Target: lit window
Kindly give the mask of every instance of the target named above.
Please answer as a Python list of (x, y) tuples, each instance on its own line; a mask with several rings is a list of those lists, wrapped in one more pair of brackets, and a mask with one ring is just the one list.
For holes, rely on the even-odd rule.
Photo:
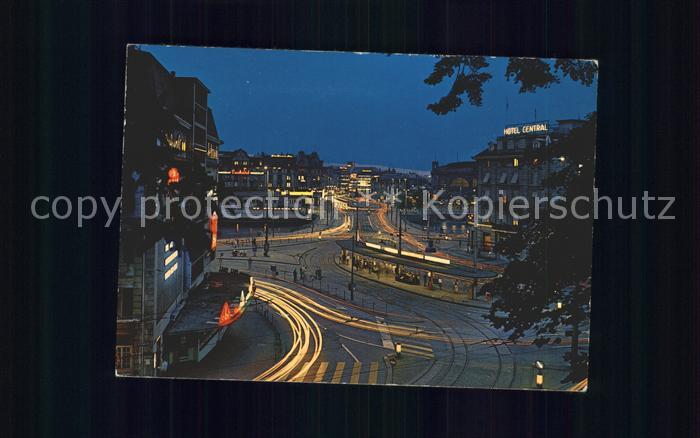
[(178, 266), (178, 263), (174, 263), (165, 273), (164, 276), (164, 280), (166, 280), (172, 276), (177, 270)]
[(519, 225), (519, 221), (517, 219), (513, 219), (512, 223), (513, 221), (512, 225), (517, 226)]
[(164, 261), (164, 265), (166, 266), (168, 265), (174, 260), (178, 257), (178, 251), (173, 251)]
[(514, 167), (518, 167), (519, 163), (519, 162), (518, 158), (514, 158), (513, 161), (513, 165)]

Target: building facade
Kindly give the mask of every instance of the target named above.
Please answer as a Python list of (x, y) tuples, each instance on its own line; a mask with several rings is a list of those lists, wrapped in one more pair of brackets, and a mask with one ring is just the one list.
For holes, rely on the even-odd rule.
[(262, 193), (268, 190), (280, 192), (316, 190), (322, 187), (324, 172), (323, 162), (315, 151), (309, 154), (301, 151), (296, 154), (265, 154), (249, 155), (244, 149), (239, 149), (232, 152), (221, 152), (218, 171), (219, 181), (219, 191), (222, 196), (245, 192), (257, 192)]
[[(557, 120), (555, 121), (540, 121), (505, 127), (502, 134), (485, 149), (473, 157), (476, 163), (477, 187), (478, 196), (491, 198), (493, 205), (491, 215), (482, 222), (487, 226), (482, 233), (482, 245), (485, 250), (491, 250), (493, 246), (500, 238), (499, 233), (511, 233), (528, 221), (515, 218), (509, 213), (508, 202), (519, 195), (530, 200), (530, 206), (534, 206), (533, 199), (553, 196), (553, 189), (546, 187), (543, 181), (551, 174), (558, 171), (566, 164), (563, 157), (549, 156), (547, 152), (553, 144), (563, 140), (571, 130), (582, 125), (584, 120)], [(499, 211), (499, 205), (503, 206), (501, 215)]]
[(466, 161), (450, 163), (440, 166), (437, 161), (433, 161), (431, 171), (431, 187), (434, 193), (444, 190), (446, 195), (451, 195), (472, 196), (477, 194), (478, 174), (477, 163), (474, 161)]
[(204, 207), (197, 217), (184, 217), (177, 203), (167, 207), (167, 198), (194, 196), (205, 207), (207, 195), (213, 194), (216, 188), (216, 172), (219, 146), (223, 143), (218, 137), (211, 108), (207, 106), (208, 89), (196, 78), (181, 78), (168, 71), (148, 52), (130, 46), (128, 53), (125, 136), (124, 143), (122, 204), (117, 301), (117, 339), (115, 365), (117, 373), (124, 375), (156, 375), (162, 363), (163, 335), (169, 323), (177, 314), (192, 287), (202, 281), (207, 266), (214, 257), (216, 240), (211, 218)]

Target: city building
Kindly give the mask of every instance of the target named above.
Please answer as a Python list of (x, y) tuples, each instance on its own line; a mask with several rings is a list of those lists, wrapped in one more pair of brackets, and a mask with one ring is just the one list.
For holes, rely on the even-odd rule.
[(451, 163), (440, 166), (437, 161), (433, 161), (431, 171), (431, 187), (434, 193), (444, 190), (445, 195), (453, 195), (472, 196), (477, 194), (478, 175), (477, 162), (473, 161), (464, 161)]
[(267, 173), (262, 158), (250, 156), (244, 149), (238, 149), (234, 151), (221, 151), (219, 157), (218, 182), (218, 192), (221, 197), (225, 196), (229, 194), (245, 192), (264, 192), (266, 188), (266, 179)]
[[(512, 217), (507, 207), (508, 201), (517, 196), (523, 196), (531, 201), (535, 197), (552, 196), (552, 190), (544, 186), (543, 182), (548, 175), (559, 170), (566, 164), (561, 157), (552, 156), (541, 160), (542, 152), (549, 150), (550, 146), (564, 139), (572, 129), (582, 125), (584, 120), (568, 120), (542, 121), (506, 126), (500, 136), (485, 149), (473, 157), (477, 164), (477, 192), (480, 197), (487, 197), (491, 199), (494, 207), (490, 217), (483, 221), (486, 228), (480, 229), (482, 246), (485, 250), (490, 251), (499, 239), (499, 233), (511, 233), (526, 222)], [(503, 216), (497, 214), (499, 204), (503, 205)]]
[(387, 192), (391, 192), (392, 188), (396, 190), (405, 186), (408, 189), (412, 189), (426, 187), (428, 183), (426, 176), (415, 172), (405, 171), (398, 171), (395, 169), (389, 169), (386, 171), (381, 173), (378, 178), (380, 190)]
[(322, 188), (324, 166), (322, 161), (316, 152), (308, 154), (300, 150), (296, 156), (296, 164), (295, 168), (296, 172), (296, 190), (307, 190)]
[[(207, 266), (214, 257), (216, 242), (216, 218), (209, 216), (205, 208), (196, 217), (184, 217), (177, 203), (167, 207), (167, 198), (193, 196), (206, 206), (205, 196), (215, 191), (219, 146), (223, 143), (217, 133), (211, 108), (207, 106), (208, 89), (198, 78), (182, 78), (167, 70), (151, 54), (136, 47), (129, 47), (128, 60), (124, 149), (122, 206), (117, 301), (117, 326), (116, 371), (122, 375), (156, 375), (162, 362), (163, 335), (171, 320), (177, 315), (190, 289), (202, 281)], [(158, 215), (140, 209), (150, 197), (153, 210), (158, 207)], [(149, 219), (142, 218), (146, 212)]]
[(339, 166), (339, 187), (341, 191), (348, 192), (350, 189), (350, 183), (352, 170), (355, 166), (355, 163), (349, 162)]
[(378, 187), (377, 185), (381, 172), (377, 167), (361, 166), (355, 166), (351, 171), (349, 180), (348, 191), (352, 193), (368, 194), (377, 191)]
[(339, 184), (341, 191), (348, 193), (360, 193), (367, 194), (379, 190), (379, 176), (383, 173), (381, 169), (371, 166), (360, 166), (353, 162), (349, 162), (339, 166)]
[(190, 77), (178, 77), (172, 72), (172, 84), (176, 97), (175, 116), (187, 132), (186, 137), (189, 141), (189, 151), (193, 154), (193, 158), (203, 165), (207, 174), (216, 181), (217, 175), (219, 149), (223, 141), (219, 138), (211, 108), (208, 107), (208, 96), (210, 91), (198, 78)]
[(322, 185), (324, 168), (323, 163), (316, 152), (308, 154), (302, 151), (295, 155), (291, 154), (265, 154), (249, 155), (243, 148), (231, 152), (221, 151), (218, 171), (219, 181), (219, 191), (221, 195), (249, 192), (264, 192), (268, 190), (279, 192), (304, 191), (320, 189)]

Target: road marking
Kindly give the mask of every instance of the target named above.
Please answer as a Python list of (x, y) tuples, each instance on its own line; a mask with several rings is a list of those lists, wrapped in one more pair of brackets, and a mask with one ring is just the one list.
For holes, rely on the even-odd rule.
[[(366, 345), (375, 347), (380, 348), (387, 348), (382, 345), (377, 344), (357, 339), (337, 333), (336, 334), (336, 335), (342, 338), (349, 340)], [(215, 323), (218, 324), (218, 321)]]
[(368, 380), (368, 384), (372, 384), (372, 385), (377, 383), (378, 362), (371, 362), (370, 366), (370, 370)]
[(391, 339), (390, 335), (383, 318), (379, 317), (376, 317), (377, 322), (383, 347), (389, 349), (394, 350), (394, 344)]
[(421, 345), (407, 344), (402, 344), (402, 352), (406, 353), (406, 354), (418, 356), (430, 359), (434, 359), (434, 353), (432, 348)]
[(315, 377), (313, 381), (317, 383), (322, 381), (323, 378), (325, 374), (326, 370), (328, 366), (328, 362), (321, 362), (318, 369), (317, 369)]
[(302, 367), (300, 373), (295, 381), (301, 382), (305, 381), (305, 378), (311, 366), (311, 362), (306, 362)]
[(403, 344), (403, 347), (406, 347), (414, 349), (423, 350), (432, 353), (433, 351), (432, 347), (418, 344)]
[(331, 381), (333, 383), (340, 383), (343, 373), (345, 365), (345, 362), (338, 362), (336, 366), (336, 368)]
[(352, 371), (350, 381), (349, 383), (354, 384), (360, 383), (359, 382), (359, 375), (361, 367), (361, 363), (359, 362), (355, 362)]
[(402, 349), (402, 353), (405, 354), (423, 357), (429, 359), (434, 359), (434, 355), (430, 353), (426, 353), (419, 351), (414, 351), (405, 347)]
[(356, 363), (358, 363), (360, 362), (358, 358), (343, 344), (341, 342), (341, 347), (351, 356)]

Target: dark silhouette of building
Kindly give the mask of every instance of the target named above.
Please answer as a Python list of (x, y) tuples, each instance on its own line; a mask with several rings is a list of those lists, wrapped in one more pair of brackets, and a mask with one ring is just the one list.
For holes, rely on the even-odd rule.
[[(118, 289), (116, 368), (120, 375), (155, 375), (162, 361), (163, 335), (170, 322), (177, 314), (190, 289), (202, 281), (208, 264), (214, 257), (216, 237), (206, 207), (206, 197), (215, 193), (219, 147), (223, 142), (218, 136), (212, 111), (207, 104), (208, 89), (198, 78), (178, 77), (161, 65), (152, 54), (131, 45), (128, 50), (127, 65), (126, 102)], [(196, 196), (203, 208), (197, 217), (182, 216), (178, 203), (167, 207), (166, 198)], [(149, 199), (148, 206), (159, 211), (152, 219), (142, 220), (142, 207), (147, 205), (144, 199)]]

